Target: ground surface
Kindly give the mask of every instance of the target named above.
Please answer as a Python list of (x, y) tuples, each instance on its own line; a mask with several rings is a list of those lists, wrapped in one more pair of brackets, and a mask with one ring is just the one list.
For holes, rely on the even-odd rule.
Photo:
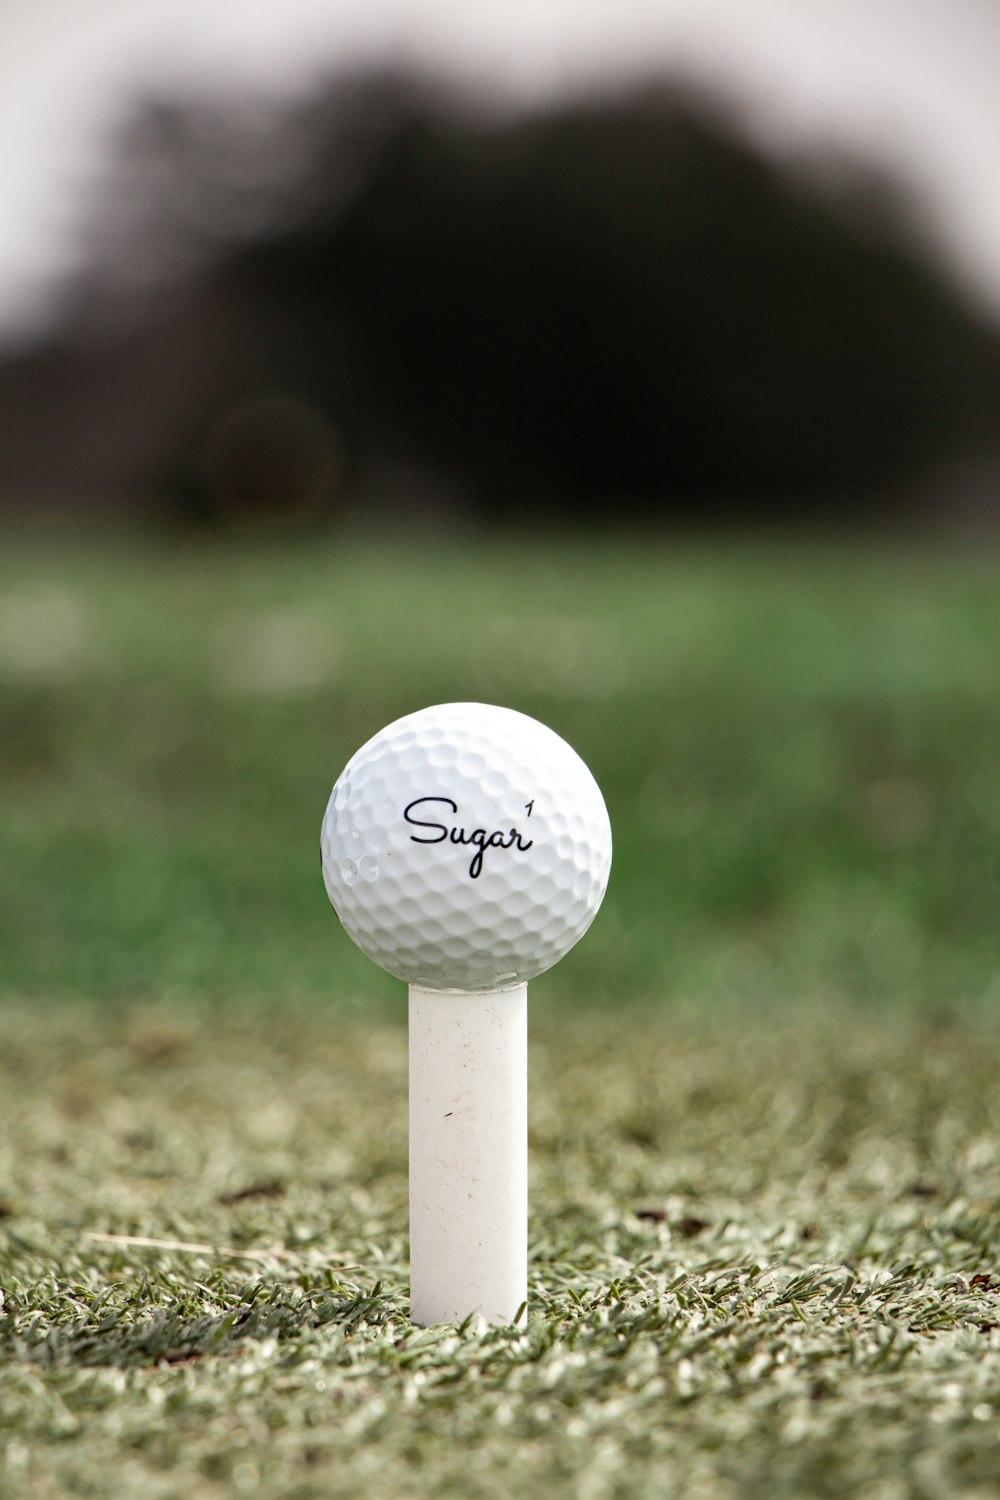
[[(825, 1497), (993, 1496), (1000, 1465), (1000, 1093), (997, 1089), (1000, 859), (1000, 564), (988, 557), (689, 549), (537, 544), (496, 549), (139, 552), (7, 546), (0, 561), (0, 1495), (20, 1500), (350, 1496)], [(318, 871), (318, 824), (330, 785), (353, 748), (387, 720), (426, 702), (463, 697), (502, 701), (543, 717), (579, 747), (608, 793), (617, 857), (606, 908), (579, 950), (532, 986), (532, 1311), (526, 1333), (412, 1329), (406, 1317), (405, 1042), (400, 989), (353, 951), (326, 906)]]
[[(9, 1005), (2, 1013), (5, 1220), (1, 1494), (28, 1500), (60, 1494), (133, 1497), (512, 1496), (612, 1497), (993, 1496), (1000, 1467), (1000, 1108), (996, 1086), (997, 1027), (963, 1022), (816, 1017), (673, 1023), (669, 1019), (537, 1025), (532, 1058), (532, 1311), (527, 1333), (413, 1329), (407, 1318), (404, 1031), (306, 1014), (280, 1017), (105, 1011), (85, 1005), (55, 1011)], [(158, 1248), (111, 1241), (108, 1234), (168, 1241)]]

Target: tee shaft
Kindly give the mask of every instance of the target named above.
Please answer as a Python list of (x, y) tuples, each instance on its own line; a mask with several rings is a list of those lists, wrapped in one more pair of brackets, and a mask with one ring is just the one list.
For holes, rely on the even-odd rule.
[(527, 984), (503, 991), (461, 994), (409, 987), (411, 1318), (418, 1324), (459, 1322), (474, 1314), (487, 1323), (511, 1323), (527, 1297)]

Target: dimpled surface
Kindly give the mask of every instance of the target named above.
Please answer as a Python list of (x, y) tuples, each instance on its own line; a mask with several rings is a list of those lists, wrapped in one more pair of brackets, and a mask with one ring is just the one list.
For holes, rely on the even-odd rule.
[(540, 722), (508, 708), (459, 702), (425, 709), (391, 723), (358, 751), (334, 786), (321, 828), (322, 866), (327, 893), (349, 935), (368, 956), (398, 978), (428, 989), (470, 991), (499, 989), (524, 982), (555, 964), (587, 930), (604, 897), (611, 864), (611, 830), (603, 797), (587, 766), (566, 742)]

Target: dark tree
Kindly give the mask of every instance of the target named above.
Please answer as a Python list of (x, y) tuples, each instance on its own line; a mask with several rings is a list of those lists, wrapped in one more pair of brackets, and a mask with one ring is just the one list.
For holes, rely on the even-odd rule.
[[(699, 102), (665, 89), (567, 105), (530, 118), (482, 117), (402, 79), (333, 84), (323, 95), (280, 112), (203, 106), (149, 108), (124, 140), (96, 226), (76, 324), (75, 379), (113, 367), (119, 400), (117, 452), (131, 454), (132, 484), (170, 490), (203, 515), (281, 505), (286, 486), (307, 510), (395, 463), (448, 482), (483, 516), (495, 520), (525, 512), (602, 516), (861, 515), (899, 499), (930, 467), (994, 434), (1000, 389), (999, 341), (963, 306), (888, 195), (856, 174), (852, 192), (836, 191), (777, 170)], [(123, 441), (129, 369), (167, 370), (157, 351), (175, 350), (171, 380), (186, 396), (170, 399), (151, 377), (134, 383), (129, 442)], [(58, 341), (34, 360), (61, 371), (65, 399), (67, 358)], [(86, 353), (96, 310), (102, 315), (100, 347)], [(18, 381), (0, 370), (0, 411)], [(127, 321), (120, 336), (107, 331), (107, 311)], [(147, 405), (157, 398), (165, 417), (158, 430)], [(100, 376), (87, 397), (100, 407)]]

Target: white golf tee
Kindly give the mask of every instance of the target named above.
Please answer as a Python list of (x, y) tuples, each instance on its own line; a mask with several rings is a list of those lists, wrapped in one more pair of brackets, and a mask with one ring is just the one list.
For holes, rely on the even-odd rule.
[(460, 1322), (472, 1315), (491, 1325), (513, 1322), (527, 1297), (527, 983), (508, 990), (480, 993), (437, 992), (410, 985), (409, 996), (411, 1319), (420, 1325)]

